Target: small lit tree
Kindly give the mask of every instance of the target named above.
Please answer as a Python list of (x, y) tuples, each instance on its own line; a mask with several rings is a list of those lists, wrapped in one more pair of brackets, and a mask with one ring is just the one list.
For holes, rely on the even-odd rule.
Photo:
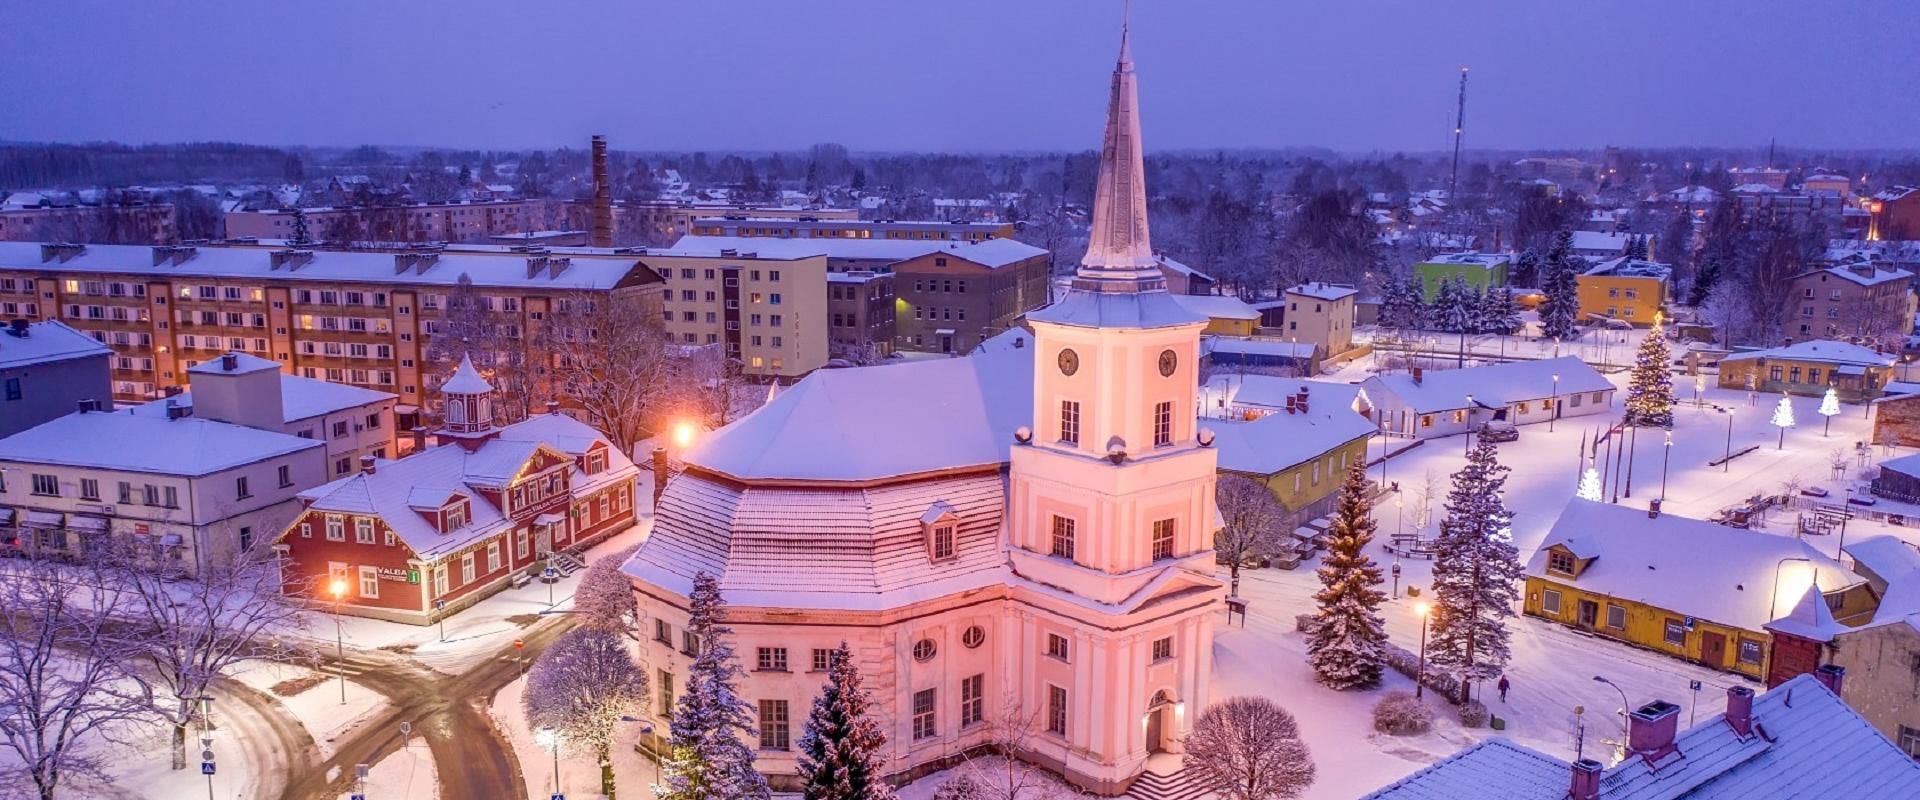
[(1841, 412), (1839, 401), (1835, 388), (1829, 386), (1817, 411), (1825, 418), (1823, 428), (1823, 437), (1829, 435), (1830, 431), (1831, 419)]
[(1578, 489), (1578, 496), (1582, 499), (1599, 502), (1602, 498), (1601, 480), (1597, 470), (1589, 458), (1589, 464), (1583, 472)]
[(1656, 321), (1643, 340), (1630, 374), (1630, 381), (1627, 389), (1625, 421), (1629, 426), (1670, 427), (1673, 421), (1672, 407), (1676, 404), (1670, 369), (1671, 356), (1660, 324)]
[(1789, 397), (1783, 394), (1770, 419), (1770, 424), (1780, 429), (1780, 439), (1777, 449), (1784, 449), (1784, 433), (1786, 429), (1795, 426), (1794, 414)]

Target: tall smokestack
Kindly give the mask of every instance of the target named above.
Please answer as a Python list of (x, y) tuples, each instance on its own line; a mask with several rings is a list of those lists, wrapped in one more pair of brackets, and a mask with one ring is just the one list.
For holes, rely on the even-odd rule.
[(601, 135), (593, 135), (591, 149), (593, 181), (593, 194), (591, 214), (591, 245), (597, 247), (613, 247), (611, 196), (611, 189), (608, 171), (606, 138)]

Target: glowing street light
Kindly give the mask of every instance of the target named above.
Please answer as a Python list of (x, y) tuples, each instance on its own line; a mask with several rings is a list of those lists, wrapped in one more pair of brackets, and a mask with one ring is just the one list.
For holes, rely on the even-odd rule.
[(676, 447), (684, 448), (691, 444), (696, 434), (695, 426), (690, 421), (682, 420), (674, 424), (672, 430), (672, 440)]
[(336, 626), (336, 668), (339, 677), (340, 701), (343, 706), (347, 701), (344, 662), (344, 648), (340, 614), (340, 607), (346, 593), (347, 585), (345, 580), (337, 577), (330, 580), (329, 589), (333, 597), (333, 615)]
[(1421, 635), (1419, 655), (1416, 678), (1416, 699), (1423, 697), (1425, 657), (1428, 623), (1432, 607), (1427, 602), (1420, 602), (1415, 605), (1415, 612), (1421, 621)]

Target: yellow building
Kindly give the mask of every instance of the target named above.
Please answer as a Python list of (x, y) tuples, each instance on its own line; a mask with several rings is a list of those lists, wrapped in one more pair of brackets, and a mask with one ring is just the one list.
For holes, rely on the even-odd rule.
[(1893, 358), (1861, 346), (1831, 340), (1811, 340), (1777, 348), (1736, 353), (1723, 357), (1719, 363), (1719, 384), (1722, 388), (1743, 389), (1770, 393), (1781, 392), (1806, 396), (1822, 396), (1832, 387), (1841, 401), (1854, 402), (1869, 400), (1885, 394), (1885, 388), (1893, 379)]
[(1797, 538), (1720, 526), (1709, 522), (1577, 498), (1571, 500), (1525, 568), (1524, 613), (1713, 668), (1761, 679), (1767, 675), (1772, 634), (1764, 626), (1787, 613), (1816, 581), (1836, 619), (1843, 624), (1858, 624), (1871, 616), (1879, 600), (1865, 580)]
[(1261, 316), (1259, 311), (1236, 297), (1219, 295), (1192, 295), (1172, 294), (1172, 298), (1183, 307), (1192, 312), (1206, 316), (1210, 322), (1203, 332), (1207, 334), (1241, 337), (1253, 336), (1257, 332)]
[(1325, 357), (1338, 356), (1352, 349), (1352, 336), (1355, 319), (1355, 301), (1358, 291), (1351, 287), (1319, 282), (1291, 286), (1284, 293), (1283, 332), (1290, 340), (1313, 343)]
[(729, 358), (738, 359), (744, 375), (792, 379), (824, 366), (828, 358), (829, 327), (827, 261), (824, 255), (795, 256), (724, 250), (691, 252), (655, 249), (642, 256), (642, 262), (664, 279), (663, 307), (667, 333), (676, 341), (690, 345), (721, 344)]
[(1651, 326), (1667, 303), (1671, 273), (1670, 265), (1620, 257), (1596, 265), (1577, 277), (1579, 318), (1590, 321), (1621, 320), (1636, 326)]
[(1265, 411), (1266, 406), (1240, 402), (1239, 391), (1214, 403), (1212, 393), (1232, 389), (1225, 382), (1210, 382), (1202, 392), (1206, 417), (1201, 426), (1214, 432), (1220, 472), (1248, 477), (1263, 483), (1289, 512), (1298, 512), (1303, 519), (1326, 513), (1351, 464), (1365, 461), (1367, 440), (1376, 433), (1376, 425), (1355, 410), (1357, 391), (1340, 391), (1340, 385), (1272, 378), (1296, 388), (1282, 400), (1262, 390), (1260, 403), (1273, 403), (1278, 410)]

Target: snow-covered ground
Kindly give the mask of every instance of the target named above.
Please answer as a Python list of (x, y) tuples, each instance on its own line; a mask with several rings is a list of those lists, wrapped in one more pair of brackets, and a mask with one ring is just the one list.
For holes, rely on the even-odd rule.
[[(305, 727), (316, 743), (323, 758), (331, 757), (336, 742), (346, 737), (377, 716), (389, 704), (386, 697), (349, 678), (345, 683), (344, 702), (341, 682), (337, 676), (277, 662), (248, 661), (232, 677), (274, 697)], [(286, 697), (275, 690), (276, 685), (297, 685), (300, 691)]]
[(404, 748), (386, 757), (371, 767), (364, 783), (363, 794), (370, 798), (392, 798), (408, 800), (438, 800), (439, 794), (436, 783), (436, 768), (427, 743), (416, 735)]
[[(560, 746), (558, 753), (559, 788), (555, 788), (555, 753), (538, 743), (526, 723), (521, 702), (527, 680), (522, 676), (496, 694), (489, 709), (497, 727), (512, 744), (526, 782), (529, 797), (547, 797), (561, 791), (571, 798), (600, 797), (600, 768), (593, 754)], [(658, 776), (654, 762), (631, 745), (642, 734), (641, 723), (621, 723), (618, 738), (621, 743), (612, 752), (616, 782), (622, 788), (621, 797), (652, 797), (651, 786)]]

